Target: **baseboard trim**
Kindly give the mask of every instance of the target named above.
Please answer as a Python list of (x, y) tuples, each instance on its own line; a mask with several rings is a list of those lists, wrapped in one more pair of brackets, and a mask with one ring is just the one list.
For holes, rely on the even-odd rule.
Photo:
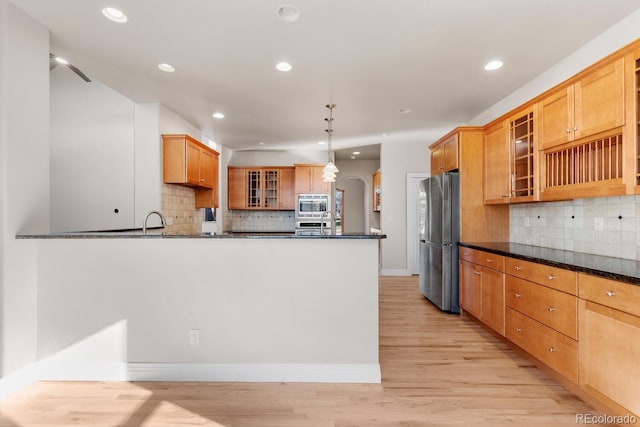
[(380, 364), (226, 364), (160, 363), (128, 363), (128, 372), (130, 380), (135, 381), (202, 381), (225, 382), (318, 382), (341, 383), (381, 383)]
[(31, 365), (0, 379), (0, 400), (36, 381), (44, 380), (57, 381), (191, 381), (214, 382), (307, 382), (330, 383), (381, 383), (380, 364), (219, 364), (197, 363), (136, 363), (114, 362), (91, 362), (79, 363), (75, 361), (51, 363), (45, 360)]

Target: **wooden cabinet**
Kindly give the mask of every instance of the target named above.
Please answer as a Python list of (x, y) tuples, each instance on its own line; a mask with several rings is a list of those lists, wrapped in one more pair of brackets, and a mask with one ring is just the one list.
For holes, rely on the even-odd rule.
[(579, 292), (581, 298), (579, 308), (580, 323), (579, 332), (579, 359), (580, 385), (589, 393), (597, 398), (609, 399), (619, 406), (620, 414), (628, 411), (640, 416), (640, 399), (638, 399), (637, 385), (640, 381), (640, 365), (637, 360), (640, 355), (640, 318), (637, 313), (640, 309), (640, 286), (623, 283), (579, 273)]
[(561, 87), (551, 93), (539, 102), (540, 118), (540, 134), (541, 147), (545, 149), (590, 136), (622, 126), (625, 122), (624, 95), (624, 58), (620, 58), (614, 61), (601, 65), (581, 76), (572, 84)]
[(537, 152), (535, 148), (535, 105), (515, 113), (507, 119), (487, 127), (485, 131), (484, 164), (485, 179), (484, 184), (485, 203), (489, 204), (504, 203), (527, 202), (535, 200), (537, 192), (533, 190), (537, 185)]
[(294, 165), (295, 171), (295, 194), (310, 194), (314, 193), (323, 194), (329, 194), (331, 191), (331, 183), (322, 181), (322, 171), (325, 165), (296, 164)]
[(430, 146), (431, 153), (430, 157), (431, 171), (431, 176), (454, 170), (459, 169), (459, 142), (458, 135), (455, 134), (448, 137), (447, 139), (439, 141)]
[(258, 168), (228, 167), (228, 209), (261, 210), (295, 210), (293, 191), (293, 168), (262, 167)]
[(501, 121), (485, 130), (484, 139), (484, 160), (483, 164), (484, 178), (484, 200), (486, 204), (507, 203), (511, 194), (509, 178), (509, 147), (507, 130), (505, 126), (505, 122)]
[(377, 170), (372, 177), (372, 208), (374, 212), (379, 212), (381, 207), (381, 171)]
[(505, 312), (504, 291), (504, 257), (486, 252), (467, 248), (459, 248), (460, 262), (459, 274), (460, 298), (460, 304), (463, 310), (473, 315), (500, 334), (504, 336), (505, 331), (504, 316)]
[(189, 186), (195, 188), (195, 198), (196, 208), (213, 207), (218, 207), (218, 173), (219, 153), (211, 149), (188, 135), (162, 135), (163, 139), (163, 182), (170, 184), (176, 184)]

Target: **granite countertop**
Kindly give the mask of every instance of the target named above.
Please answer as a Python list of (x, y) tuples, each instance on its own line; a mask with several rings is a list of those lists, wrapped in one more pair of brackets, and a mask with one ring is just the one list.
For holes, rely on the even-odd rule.
[(16, 235), (16, 239), (176, 239), (174, 238), (183, 239), (225, 239), (234, 238), (257, 239), (372, 239), (385, 239), (387, 235), (381, 234), (348, 233), (339, 235), (297, 235), (292, 232), (230, 232), (216, 233), (212, 232), (192, 233), (183, 233), (161, 232), (157, 230), (151, 230), (145, 235), (139, 230), (122, 231), (82, 232), (45, 233), (39, 234), (20, 234)]
[(471, 248), (510, 257), (585, 273), (631, 284), (640, 285), (640, 262), (635, 260), (616, 258), (584, 253), (526, 245), (522, 244), (505, 242), (459, 242), (460, 246)]

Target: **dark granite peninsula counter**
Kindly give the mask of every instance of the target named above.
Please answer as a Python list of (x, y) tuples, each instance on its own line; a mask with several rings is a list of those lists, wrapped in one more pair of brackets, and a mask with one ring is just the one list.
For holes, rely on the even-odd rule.
[(640, 285), (640, 261), (609, 257), (577, 252), (505, 242), (460, 242), (460, 246), (471, 248), (509, 257), (579, 272), (627, 283)]

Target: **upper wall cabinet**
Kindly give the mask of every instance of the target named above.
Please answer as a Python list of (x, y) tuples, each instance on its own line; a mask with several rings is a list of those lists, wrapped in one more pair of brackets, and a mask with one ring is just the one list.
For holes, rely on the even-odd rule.
[(381, 208), (381, 171), (377, 170), (372, 176), (372, 208), (374, 212), (380, 212)]
[(458, 135), (454, 134), (448, 138), (437, 142), (430, 147), (431, 153), (430, 157), (431, 171), (431, 175), (435, 175), (446, 172), (458, 169), (459, 167), (459, 157), (458, 148), (459, 144)]
[(495, 204), (508, 203), (511, 194), (509, 178), (509, 153), (508, 134), (506, 126), (506, 122), (501, 121), (491, 126), (487, 127), (484, 134), (484, 160), (483, 164), (484, 178), (484, 200), (486, 204)]
[(163, 141), (163, 182), (170, 184), (176, 184), (195, 187), (195, 196), (196, 208), (218, 207), (218, 167), (219, 153), (211, 149), (188, 135), (181, 134), (179, 135), (162, 135)]
[(329, 194), (331, 191), (330, 183), (323, 181), (322, 175), (322, 171), (325, 165), (303, 164), (294, 164), (295, 172), (295, 194), (301, 194), (309, 193)]
[(541, 147), (545, 149), (590, 136), (622, 126), (625, 122), (624, 107), (624, 58), (620, 58), (614, 61), (598, 67), (581, 77), (574, 83), (555, 90), (539, 102), (540, 118), (540, 134)]
[(293, 181), (294, 171), (292, 167), (228, 167), (228, 208), (232, 210), (295, 210)]

